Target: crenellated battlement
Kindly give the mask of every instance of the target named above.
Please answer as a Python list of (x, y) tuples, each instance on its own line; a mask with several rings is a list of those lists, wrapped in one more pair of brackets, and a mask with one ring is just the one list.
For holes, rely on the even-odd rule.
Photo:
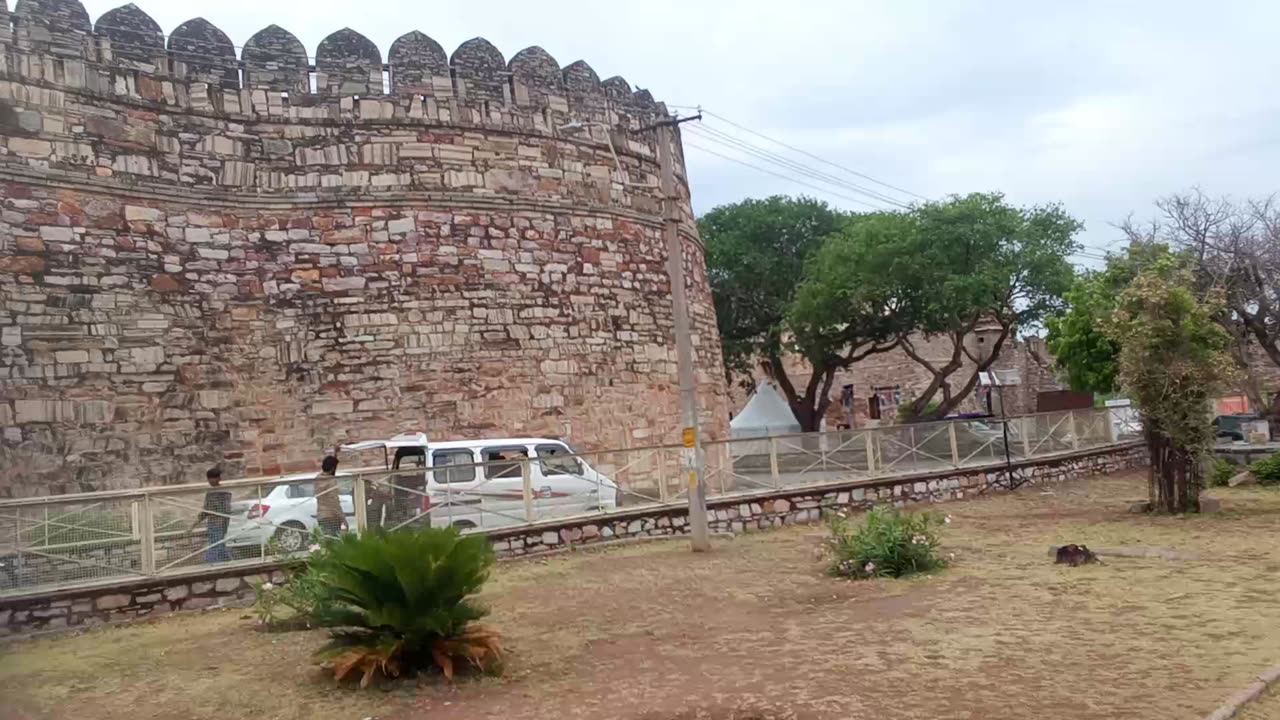
[(395, 40), (385, 57), (372, 41), (348, 27), (324, 37), (311, 57), (299, 39), (279, 25), (270, 25), (247, 39), (238, 58), (234, 44), (224, 32), (201, 17), (185, 21), (166, 37), (156, 21), (133, 3), (106, 12), (93, 25), (79, 0), (19, 0), (11, 15), (0, 0), (0, 41), (13, 45), (20, 74), (76, 89), (103, 90), (167, 82), (175, 88), (152, 101), (187, 98), (192, 106), (233, 114), (263, 114), (288, 117), (290, 107), (312, 108), (335, 99), (428, 98), (478, 107), (482, 114), (499, 110), (579, 116), (625, 128), (667, 113), (646, 89), (633, 90), (625, 78), (613, 77), (601, 81), (587, 62), (579, 60), (563, 68), (548, 52), (536, 46), (519, 51), (508, 62), (496, 47), (480, 36), (464, 42), (448, 57), (439, 43), (416, 29)]
[[(0, 17), (0, 134), (13, 138), (0, 151), (0, 170), (172, 192), (173, 188), (249, 194), (447, 192), (498, 195), (628, 209), (658, 217), (656, 133), (638, 131), (669, 115), (664, 105), (618, 76), (603, 81), (581, 60), (562, 68), (542, 47), (525, 48), (508, 60), (483, 37), (463, 42), (449, 57), (431, 37), (414, 30), (395, 40), (385, 58), (373, 42), (347, 27), (321, 40), (312, 61), (299, 39), (275, 24), (250, 36), (239, 52), (225, 33), (201, 17), (184, 22), (166, 37), (152, 18), (132, 3), (104, 13), (93, 26), (79, 0), (24, 0)], [(696, 234), (687, 203), (682, 212), (689, 236)], [(684, 196), (688, 192), (680, 157), (675, 164)]]

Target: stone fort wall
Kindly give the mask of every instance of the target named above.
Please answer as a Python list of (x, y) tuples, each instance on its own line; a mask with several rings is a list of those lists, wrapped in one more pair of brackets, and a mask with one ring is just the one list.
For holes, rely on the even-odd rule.
[[(664, 106), (618, 77), (601, 81), (584, 61), (563, 67), (536, 46), (508, 60), (484, 39), (469, 40), (448, 56), (432, 38), (414, 31), (395, 41), (387, 55), (354, 30), (339, 30), (319, 44), (313, 61), (294, 36), (274, 25), (248, 38), (239, 54), (225, 34), (203, 19), (188, 20), (168, 36), (133, 4), (108, 12), (93, 24), (77, 0), (19, 0), (12, 13), (0, 4), (0, 497), (198, 480), (209, 463), (223, 462), (234, 477), (314, 468), (325, 447), (415, 429), (439, 438), (555, 434), (588, 449), (675, 441), (678, 419), (676, 363), (655, 134), (642, 129), (669, 115)], [(678, 207), (704, 421), (712, 437), (727, 430), (727, 404), (714, 312), (677, 142)]]

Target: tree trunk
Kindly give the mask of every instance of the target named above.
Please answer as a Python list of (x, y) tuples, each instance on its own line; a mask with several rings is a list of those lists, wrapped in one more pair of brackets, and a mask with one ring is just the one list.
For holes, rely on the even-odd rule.
[(1149, 498), (1153, 511), (1175, 514), (1200, 511), (1199, 495), (1202, 484), (1201, 469), (1195, 453), (1176, 446), (1168, 437), (1156, 431), (1150, 430), (1147, 439), (1150, 455)]

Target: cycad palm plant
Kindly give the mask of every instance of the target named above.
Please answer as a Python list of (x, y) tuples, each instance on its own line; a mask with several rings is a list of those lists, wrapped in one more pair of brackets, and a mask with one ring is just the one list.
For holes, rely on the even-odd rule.
[(403, 672), (437, 665), (448, 679), (453, 679), (455, 660), (463, 660), (480, 669), (491, 669), (502, 657), (497, 633), (474, 623), (488, 613), (471, 599), (487, 579), (495, 554), (484, 536), (461, 537), (456, 530), (427, 528), (346, 536), (329, 544), (327, 554), (315, 567), (330, 586), (335, 602), (316, 616), (317, 624), (332, 629), (332, 639), (317, 655), (331, 665), (338, 681), (356, 669), (362, 671), (361, 686), (366, 686), (378, 671), (391, 678)]

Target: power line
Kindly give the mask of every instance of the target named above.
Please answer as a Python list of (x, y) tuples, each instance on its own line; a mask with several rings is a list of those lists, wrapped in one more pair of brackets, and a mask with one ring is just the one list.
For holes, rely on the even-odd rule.
[[(919, 194), (885, 182), (874, 177), (828, 160), (802, 149), (793, 146), (737, 123), (724, 116), (711, 111), (696, 107), (701, 112), (709, 116), (714, 117), (736, 128), (830, 166), (890, 189), (927, 201), (929, 198)], [(691, 106), (669, 105), (672, 107), (689, 109)]]
[[(794, 173), (818, 182), (833, 186), (838, 190), (848, 191), (851, 189), (839, 183), (835, 183), (809, 170), (804, 166), (775, 160), (746, 148), (722, 141), (712, 136), (695, 132), (688, 135), (716, 144), (721, 148), (744, 153), (749, 157), (755, 158), (763, 161), (768, 165), (785, 172)], [(901, 208), (906, 207), (894, 202), (888, 201), (875, 196), (868, 196), (873, 200)], [(702, 150), (708, 150), (704, 146)]]
[(718, 152), (691, 142), (684, 142), (685, 146), (695, 149), (781, 179), (787, 180), (832, 196), (848, 200), (871, 208), (875, 210), (885, 210), (883, 206), (878, 206), (864, 200), (834, 192), (828, 189), (776, 172)]
[(813, 179), (872, 198), (881, 202), (905, 209), (908, 205), (892, 197), (847, 181), (804, 164), (737, 138), (707, 125), (691, 126), (688, 130), (697, 136), (725, 147), (731, 147), (763, 160), (800, 173)]

